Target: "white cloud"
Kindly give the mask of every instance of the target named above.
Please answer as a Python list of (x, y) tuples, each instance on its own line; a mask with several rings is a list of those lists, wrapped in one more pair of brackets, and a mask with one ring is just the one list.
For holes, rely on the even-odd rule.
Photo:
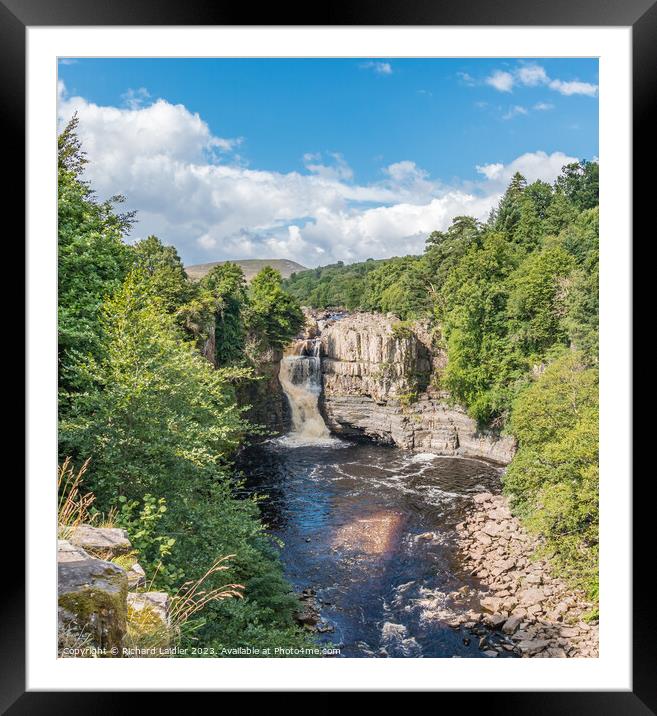
[(492, 164), (481, 165), (477, 165), (476, 168), (477, 172), (484, 175), (488, 180), (494, 180), (501, 176), (504, 169), (504, 164), (500, 163), (490, 163)]
[(150, 94), (146, 88), (142, 87), (136, 89), (129, 88), (125, 93), (121, 95), (121, 99), (123, 99), (125, 105), (131, 109), (135, 109), (142, 106), (150, 98)]
[(502, 118), (506, 120), (511, 119), (516, 116), (521, 115), (528, 115), (528, 110), (524, 107), (519, 105), (515, 105), (510, 107), (506, 114), (504, 114)]
[(486, 83), (490, 85), (499, 91), (506, 92), (511, 92), (514, 84), (514, 78), (512, 74), (508, 72), (498, 70), (485, 79)]
[(304, 163), (307, 170), (314, 174), (325, 179), (344, 180), (349, 180), (353, 178), (353, 171), (340, 153), (329, 153), (328, 158), (333, 161), (329, 164), (321, 163), (322, 153), (306, 153), (304, 156)]
[(469, 73), (460, 71), (456, 73), (456, 74), (459, 79), (465, 84), (469, 86), (473, 86), (476, 84), (476, 80)]
[(554, 108), (554, 105), (550, 103), (542, 102), (537, 102), (533, 107), (534, 110), (539, 111), (548, 111)]
[(138, 209), (138, 222), (133, 231), (133, 240), (154, 233), (165, 242), (175, 244), (187, 264), (231, 258), (290, 258), (310, 267), (339, 260), (351, 261), (420, 252), (429, 231), (447, 228), (454, 215), (469, 214), (485, 220), (515, 170), (525, 173), (529, 182), (538, 177), (549, 181), (555, 178), (563, 164), (574, 159), (563, 154), (529, 153), (507, 164), (486, 164), (476, 167), (483, 179), (467, 184), (444, 186), (411, 160), (392, 162), (382, 171), (380, 180), (366, 185), (355, 182), (351, 168), (339, 153), (309, 153), (304, 156), (305, 172), (273, 172), (246, 167), (233, 152), (239, 140), (216, 137), (199, 115), (159, 98), (148, 105), (122, 108), (99, 106), (79, 97), (67, 97), (64, 85), (60, 85), (59, 128), (77, 111), (80, 138), (88, 155), (87, 176), (101, 198), (119, 193), (128, 197), (126, 209)]
[(547, 83), (549, 79), (543, 67), (538, 65), (522, 65), (516, 72), (516, 76), (519, 82), (527, 86), (535, 86)]
[(368, 61), (360, 65), (360, 69), (369, 69), (373, 71), (378, 74), (387, 75), (391, 75), (393, 72), (392, 66), (389, 62), (373, 61)]
[(597, 93), (598, 89), (597, 85), (585, 82), (577, 81), (564, 81), (556, 79), (549, 82), (549, 87), (565, 96), (576, 95), (584, 95), (594, 97)]
[(491, 192), (496, 186), (499, 191), (504, 190), (515, 173), (520, 172), (529, 183), (540, 179), (547, 182), (553, 182), (559, 175), (564, 165), (577, 161), (577, 157), (572, 157), (560, 152), (554, 152), (548, 155), (545, 151), (538, 151), (523, 154), (507, 164), (499, 163), (494, 163), (476, 166), (477, 172), (483, 175), (489, 180), (487, 188)]
[(577, 95), (596, 96), (598, 89), (598, 85), (577, 80), (569, 81), (564, 81), (560, 79), (550, 78), (544, 68), (537, 64), (522, 64), (511, 72), (499, 70), (494, 71), (485, 81), (489, 85), (502, 92), (511, 92), (516, 84), (530, 87), (545, 86), (564, 95)]

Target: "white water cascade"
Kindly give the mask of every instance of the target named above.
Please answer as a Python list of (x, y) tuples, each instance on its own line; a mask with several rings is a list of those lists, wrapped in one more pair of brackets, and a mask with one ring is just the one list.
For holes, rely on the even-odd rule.
[(319, 411), (318, 402), (321, 390), (321, 363), (319, 338), (296, 341), (286, 352), (280, 364), (279, 379), (284, 392), (288, 399), (291, 408), (292, 430), (289, 437), (296, 441), (311, 442), (330, 439), (330, 433)]

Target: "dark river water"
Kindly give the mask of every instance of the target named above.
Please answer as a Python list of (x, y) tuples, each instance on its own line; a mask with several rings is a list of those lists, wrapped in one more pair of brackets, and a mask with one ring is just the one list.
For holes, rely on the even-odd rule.
[(468, 494), (484, 491), (499, 492), (500, 471), (486, 462), (413, 453), (374, 444), (354, 444), (330, 438), (311, 444), (283, 438), (246, 449), (239, 460), (250, 491), (267, 496), (260, 508), (273, 536), (282, 540), (281, 554), (287, 577), (297, 591), (313, 589), (321, 609), (322, 626), (331, 630), (317, 635), (318, 641), (337, 645), (344, 657), (481, 657), (480, 636), (463, 627), (454, 630), (444, 619), (468, 608), (454, 605), (447, 594), (474, 585), (474, 579), (463, 572), (455, 545), (455, 525), (463, 519)]

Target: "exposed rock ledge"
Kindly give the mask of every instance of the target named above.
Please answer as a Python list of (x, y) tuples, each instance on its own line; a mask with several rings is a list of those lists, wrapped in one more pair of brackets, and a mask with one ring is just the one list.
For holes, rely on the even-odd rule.
[(484, 458), (503, 464), (510, 462), (515, 451), (515, 441), (510, 436), (502, 436), (491, 430), (482, 430), (461, 408), (449, 405), (449, 394), (436, 388), (437, 378), (447, 362), (444, 352), (434, 348), (426, 325), (421, 322), (402, 323), (393, 315), (356, 313), (336, 321), (326, 320), (325, 316), (315, 316), (315, 324), (310, 327), (309, 336), (320, 336), (322, 361), (321, 365), (323, 386), (320, 406), (329, 427), (334, 433), (355, 436), (367, 436), (411, 450)]
[[(135, 559), (130, 558), (132, 547), (125, 531), (117, 528), (97, 528), (90, 525), (82, 524), (76, 527), (59, 527), (59, 534), (67, 539), (58, 539), (58, 653), (60, 657), (123, 656), (132, 648), (136, 636), (143, 643), (156, 643), (158, 647), (167, 646), (169, 638), (169, 595), (162, 592), (128, 592), (143, 585), (145, 581), (144, 571)], [(112, 561), (118, 558), (122, 564)]]
[(472, 616), (498, 629), (507, 639), (506, 645), (500, 648), (511, 649), (524, 657), (598, 657), (598, 622), (585, 622), (582, 617), (594, 606), (587, 602), (583, 593), (569, 589), (561, 580), (550, 575), (549, 567), (545, 560), (531, 560), (539, 544), (538, 539), (527, 534), (516, 518), (512, 517), (505, 497), (484, 493), (474, 496), (473, 507), (465, 521), (457, 526), (459, 545), (466, 557), (466, 568), (479, 579), (483, 589), (479, 595), (481, 614)]

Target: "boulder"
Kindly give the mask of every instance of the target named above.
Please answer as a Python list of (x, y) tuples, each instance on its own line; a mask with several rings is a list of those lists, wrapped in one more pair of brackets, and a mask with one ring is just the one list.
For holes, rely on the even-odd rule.
[(145, 572), (139, 563), (135, 562), (127, 569), (128, 584), (130, 589), (135, 589), (144, 585), (146, 581), (146, 577)]
[(500, 614), (492, 614), (487, 616), (486, 621), (487, 624), (495, 628), (496, 628), (505, 623), (505, 619), (504, 615)]
[(475, 533), (475, 539), (479, 542), (485, 546), (489, 546), (492, 542), (491, 537), (486, 534), (483, 532), (479, 532)]
[(523, 656), (534, 656), (545, 649), (550, 643), (550, 641), (538, 639), (527, 639), (519, 642), (517, 645)]
[(72, 545), (68, 540), (58, 539), (58, 550), (57, 559), (58, 563), (64, 563), (91, 559), (91, 557), (83, 548)]
[(506, 634), (510, 635), (514, 633), (523, 619), (523, 615), (516, 614), (512, 614), (506, 621), (502, 627), (502, 631)]
[(116, 564), (90, 557), (83, 550), (75, 549), (68, 541), (60, 541), (58, 552), (58, 611), (60, 631), (71, 629), (86, 636), (90, 641), (90, 646), (105, 649), (110, 656), (113, 648), (120, 648), (126, 629), (126, 602), (128, 583), (125, 571)]
[(170, 598), (168, 594), (164, 592), (139, 592), (137, 593), (127, 593), (127, 599), (128, 609), (136, 613), (147, 611), (159, 620), (163, 626), (169, 627), (169, 618)]
[(97, 528), (86, 524), (82, 524), (69, 530), (68, 540), (72, 545), (80, 547), (89, 552), (97, 553), (101, 553), (105, 556), (115, 556), (129, 552), (132, 548), (126, 531), (119, 528)]
[(525, 607), (540, 603), (545, 599), (545, 595), (542, 589), (532, 587), (521, 591), (518, 595), (518, 599), (520, 604)]
[(493, 614), (497, 613), (500, 609), (502, 600), (500, 598), (492, 597), (485, 597), (480, 600), (481, 606), (483, 610)]
[(487, 521), (483, 528), (483, 532), (488, 535), (492, 537), (496, 537), (500, 531), (500, 527), (496, 522), (492, 521)]

